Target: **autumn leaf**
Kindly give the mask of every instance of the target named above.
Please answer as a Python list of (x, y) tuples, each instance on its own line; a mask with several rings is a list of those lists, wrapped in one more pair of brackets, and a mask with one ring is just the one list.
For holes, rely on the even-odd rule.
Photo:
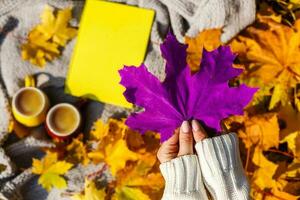
[(109, 126), (108, 127), (109, 122), (108, 124), (102, 123), (104, 122), (100, 119), (95, 122), (94, 123), (92, 128), (90, 132), (90, 139), (94, 139), (99, 140), (103, 139), (108, 134), (108, 130)]
[(283, 138), (291, 133), (295, 132), (300, 130), (300, 122), (299, 124), (300, 118), (300, 112), (299, 112), (293, 108), (294, 107), (290, 104), (285, 105), (287, 106), (282, 106), (278, 112), (278, 116), (280, 120), (284, 123), (284, 126), (282, 130), (281, 131), (281, 137)]
[(272, 195), (267, 195), (265, 199), (266, 200), (297, 200), (298, 198), (297, 196), (289, 194), (289, 193), (282, 191), (280, 191), (275, 189), (273, 190), (272, 191)]
[(276, 180), (273, 179), (273, 175), (274, 175), (278, 166), (265, 158), (261, 149), (257, 148), (256, 148), (254, 152), (252, 160), (255, 165), (259, 167), (254, 173), (251, 179), (252, 184), (253, 184), (261, 190), (263, 190), (267, 187), (271, 188), (276, 186)]
[(240, 74), (243, 71), (232, 67), (232, 63), (235, 57), (228, 46), (222, 46), (212, 52), (204, 51), (200, 69), (196, 74), (191, 74), (190, 70), (186, 63), (186, 50), (187, 46), (179, 43), (173, 34), (169, 34), (161, 46), (162, 55), (166, 60), (166, 76), (164, 81), (162, 82), (147, 70), (146, 66), (143, 64), (138, 67), (130, 66), (125, 66), (119, 72), (121, 79), (120, 83), (126, 88), (124, 95), (128, 102), (144, 108), (144, 112), (134, 113), (127, 118), (126, 123), (129, 127), (142, 133), (149, 131), (160, 132), (162, 142), (168, 139), (184, 120), (195, 119), (202, 121), (208, 127), (216, 132), (221, 132), (220, 121), (228, 116), (243, 113), (243, 109), (250, 101), (257, 88), (250, 88), (243, 84), (236, 87), (230, 87), (228, 82)]
[(38, 182), (40, 184), (48, 191), (53, 187), (55, 187), (61, 189), (66, 187), (67, 185), (66, 180), (61, 176), (63, 175), (73, 166), (72, 164), (65, 161), (58, 161), (58, 158), (57, 153), (47, 152), (47, 153), (42, 160), (34, 159), (33, 157), (32, 169), (32, 173), (40, 175)]
[(158, 133), (148, 132), (142, 135), (125, 125), (125, 120), (121, 120), (109, 119), (107, 123), (103, 123), (100, 119), (96, 121), (90, 133), (91, 138), (88, 142), (97, 141), (98, 147), (89, 151), (88, 156), (95, 162), (99, 162), (101, 161), (107, 163), (115, 179), (109, 184), (107, 189), (114, 191), (111, 195), (111, 199), (151, 199), (149, 195), (153, 197), (161, 198), (161, 193), (164, 183), (157, 164), (156, 153), (160, 145), (160, 139)]
[(277, 23), (272, 20), (264, 20), (266, 19), (256, 22), (261, 25), (254, 25), (247, 28), (245, 32), (234, 39), (230, 45), (234, 52), (238, 53), (238, 57), (239, 63), (245, 66), (245, 70), (240, 80), (250, 86), (259, 87), (270, 87), (271, 98), (269, 106), (269, 109), (273, 109), (279, 102), (284, 105), (291, 100), (292, 96), (291, 93), (296, 86), (300, 81), (300, 67), (299, 69), (300, 62), (298, 58), (300, 55), (300, 20), (296, 21), (294, 26), (290, 28), (281, 24)]
[(134, 152), (130, 151), (127, 146), (126, 141), (122, 140), (119, 140), (116, 144), (112, 145), (108, 145), (106, 148), (106, 153), (105, 160), (108, 164), (110, 167), (112, 174), (115, 175), (117, 171), (125, 167), (126, 161), (131, 160), (137, 160), (138, 157), (137, 156)]
[(157, 162), (155, 154), (145, 154), (140, 156), (138, 162), (132, 166), (130, 166), (118, 172), (116, 176), (117, 179), (115, 185), (116, 192), (113, 196), (113, 199), (134, 199), (135, 195), (139, 199), (150, 199), (148, 195), (142, 190), (146, 188), (158, 191), (163, 188), (164, 184), (162, 176), (159, 172), (151, 172), (156, 162)]
[[(282, 139), (281, 142), (287, 142), (288, 144), (288, 148), (292, 151), (296, 161), (297, 159), (300, 163), (300, 131), (296, 131), (298, 132), (291, 133)], [(300, 169), (299, 170), (300, 172)]]
[(279, 128), (277, 116), (278, 115), (270, 113), (272, 114), (257, 115), (245, 119), (244, 125), (245, 127), (244, 131), (241, 130), (239, 133), (239, 136), (245, 144), (247, 148), (249, 148), (254, 145), (264, 150), (266, 150), (272, 147), (277, 147), (279, 144)]
[(46, 64), (46, 61), (51, 61), (58, 57), (61, 53), (61, 49), (66, 45), (67, 41), (75, 37), (77, 33), (76, 29), (69, 26), (69, 22), (72, 16), (71, 8), (64, 9), (57, 12), (57, 16), (54, 15), (54, 10), (51, 6), (46, 6), (45, 10), (41, 15), (41, 23), (32, 29), (28, 34), (27, 42), (21, 45), (21, 54), (23, 59), (26, 60), (35, 65), (42, 67)]
[(118, 172), (117, 171), (125, 167), (126, 162), (129, 160), (135, 160), (137, 159), (137, 155), (133, 152), (129, 150), (127, 146), (126, 141), (122, 140), (118, 140), (115, 144), (109, 144), (105, 147), (105, 151), (103, 152), (98, 151), (92, 152), (89, 153), (89, 157), (92, 159), (101, 161), (102, 160), (103, 160), (108, 164), (113, 175), (114, 175)]
[(219, 29), (208, 29), (210, 30), (205, 30), (199, 33), (195, 38), (185, 37), (185, 42), (188, 46), (187, 51), (187, 62), (193, 71), (195, 71), (199, 70), (203, 49), (204, 47), (207, 51), (211, 51), (214, 50), (220, 46), (221, 44), (220, 38), (221, 34), (221, 30)]
[(296, 19), (299, 18), (299, 14), (300, 2), (299, 0), (261, 0), (259, 1), (258, 2), (258, 8), (259, 8), (258, 12), (265, 17), (266, 16), (273, 19), (280, 23), (282, 23), (289, 26), (293, 26), (293, 23), (294, 25)]
[[(286, 174), (284, 173), (279, 176), (275, 174), (277, 173), (280, 166), (268, 160), (263, 154), (262, 150), (256, 148), (254, 152), (252, 160), (255, 165), (259, 167), (259, 168), (255, 170), (251, 178), (251, 196), (255, 199), (259, 199), (280, 200), (284, 199), (288, 200), (297, 199), (297, 197), (284, 191), (285, 187), (288, 182), (285, 178)], [(273, 178), (276, 177), (278, 178)]]
[(70, 21), (72, 17), (71, 8), (67, 8), (63, 10), (58, 10), (56, 18), (54, 15), (54, 9), (47, 5), (44, 11), (41, 16), (41, 24), (40, 24), (35, 28), (38, 32), (43, 34), (45, 40), (53, 39), (52, 40), (53, 42), (61, 46), (65, 46), (67, 41), (72, 38), (76, 36), (77, 30), (68, 26), (69, 22)]
[(121, 189), (117, 188), (116, 191), (115, 195), (113, 196), (112, 200), (121, 200), (119, 199), (134, 200), (138, 199), (141, 200), (151, 200), (149, 196), (147, 194), (143, 193), (141, 189), (137, 188), (127, 187), (122, 187)]
[[(117, 171), (124, 168), (127, 161), (130, 160), (137, 160), (137, 154), (129, 150), (125, 139), (124, 138), (125, 129), (126, 127), (123, 121), (111, 120), (108, 125), (108, 127), (100, 125), (102, 123), (97, 122), (91, 132), (91, 135), (95, 135), (95, 133), (101, 133), (102, 137), (104, 135), (108, 136), (105, 138), (101, 138), (103, 139), (99, 144), (97, 150), (88, 153), (89, 158), (97, 162), (102, 161), (106, 162), (108, 164), (113, 175), (117, 174)], [(114, 135), (109, 135), (109, 131), (110, 132), (114, 130), (119, 131), (119, 135), (115, 140), (112, 139)], [(114, 136), (118, 135), (117, 133), (111, 133), (115, 135)], [(105, 134), (105, 130), (107, 131)]]
[(88, 152), (87, 154), (86, 146), (83, 142), (83, 136), (82, 134), (77, 137), (78, 138), (73, 138), (71, 143), (66, 147), (67, 155), (66, 160), (71, 163), (75, 164), (82, 163), (83, 165), (87, 165), (90, 161), (88, 157)]
[(85, 187), (83, 192), (79, 194), (76, 194), (71, 197), (71, 199), (76, 200), (104, 200), (106, 195), (105, 188), (97, 189), (96, 185), (95, 184), (92, 180), (88, 180), (86, 177), (85, 182)]

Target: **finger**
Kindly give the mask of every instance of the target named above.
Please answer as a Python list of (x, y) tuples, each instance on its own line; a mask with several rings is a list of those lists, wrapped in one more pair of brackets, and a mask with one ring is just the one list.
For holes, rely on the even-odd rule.
[(179, 149), (178, 156), (193, 154), (193, 140), (192, 131), (190, 125), (188, 121), (184, 121), (181, 126), (180, 128), (179, 135)]
[(174, 133), (169, 139), (164, 142), (164, 143), (169, 145), (173, 144), (177, 144), (179, 140), (179, 131), (177, 128), (174, 132)]
[(194, 141), (195, 139), (196, 143), (202, 140), (207, 137), (207, 134), (205, 130), (204, 129), (197, 120), (192, 120), (192, 126)]
[(179, 134), (179, 130), (175, 130), (174, 134), (167, 140), (164, 142), (162, 144), (159, 149), (157, 153), (157, 157), (160, 162), (161, 163), (169, 161), (176, 157), (177, 157), (179, 146), (178, 148)]

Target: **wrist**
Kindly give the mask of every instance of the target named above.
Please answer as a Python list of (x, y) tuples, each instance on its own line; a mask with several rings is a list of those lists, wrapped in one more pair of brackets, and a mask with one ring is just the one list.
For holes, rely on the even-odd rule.
[(195, 147), (198, 154), (201, 170), (204, 172), (203, 175), (204, 182), (210, 192), (215, 199), (230, 199), (249, 199), (249, 187), (248, 182), (243, 169), (239, 154), (238, 139), (235, 133), (228, 134), (202, 140), (202, 141), (197, 143)]
[(186, 156), (181, 156), (161, 164), (160, 167), (161, 172), (165, 180), (165, 188), (162, 200), (163, 199), (208, 199), (204, 187), (201, 176), (201, 173), (198, 159), (196, 155), (184, 155)]

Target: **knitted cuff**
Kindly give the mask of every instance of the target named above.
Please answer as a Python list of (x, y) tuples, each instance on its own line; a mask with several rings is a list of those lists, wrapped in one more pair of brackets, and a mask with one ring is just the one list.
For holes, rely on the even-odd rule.
[(168, 162), (162, 163), (160, 167), (161, 172), (165, 180), (165, 188), (162, 200), (166, 200), (170, 199), (174, 200), (178, 199), (182, 200), (203, 199), (205, 200), (208, 199), (204, 187), (201, 176), (200, 166), (196, 155), (186, 155), (174, 159)]
[(204, 172), (203, 175), (204, 182), (207, 188), (213, 197), (218, 200), (223, 199), (240, 200), (249, 199), (249, 187), (247, 179), (244, 173), (241, 161), (239, 154), (238, 139), (236, 133), (229, 133), (231, 134), (222, 135), (217, 137), (209, 138), (203, 140), (197, 143), (195, 147), (198, 154), (201, 170)]

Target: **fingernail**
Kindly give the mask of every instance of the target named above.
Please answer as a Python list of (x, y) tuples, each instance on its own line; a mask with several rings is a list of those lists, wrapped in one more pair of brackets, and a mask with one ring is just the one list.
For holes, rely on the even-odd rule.
[(189, 133), (190, 131), (190, 126), (188, 122), (189, 121), (184, 121), (181, 126), (181, 130), (185, 133)]
[(201, 128), (199, 122), (195, 120), (192, 120), (192, 127), (193, 131), (197, 131), (196, 132), (201, 130)]

